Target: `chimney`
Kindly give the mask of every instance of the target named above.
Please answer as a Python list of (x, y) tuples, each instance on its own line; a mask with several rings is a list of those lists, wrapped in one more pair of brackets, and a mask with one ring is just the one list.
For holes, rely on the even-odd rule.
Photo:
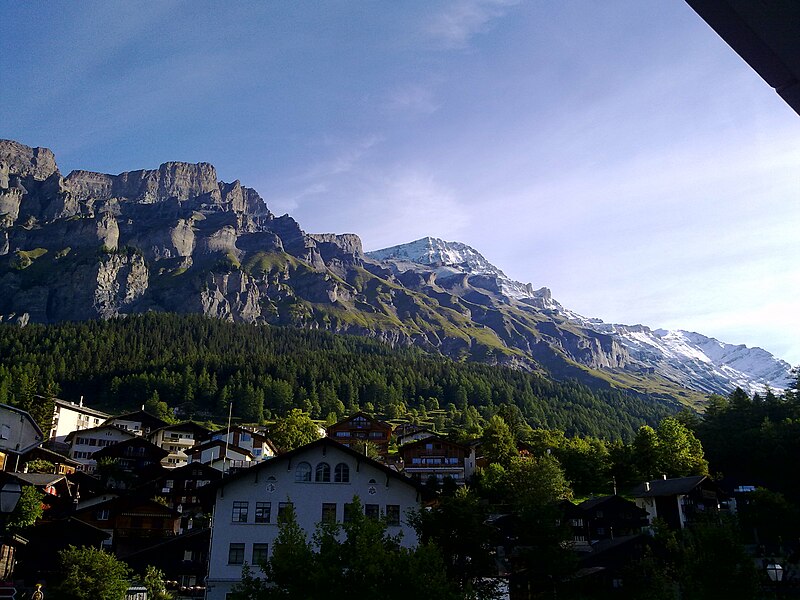
[(81, 394), (79, 402), (79, 407), (83, 407), (83, 398), (84, 398)]
[(667, 475), (666, 474), (662, 474), (662, 479), (665, 480), (667, 479)]
[(650, 491), (650, 483), (649, 481), (645, 481), (644, 484), (646, 493)]

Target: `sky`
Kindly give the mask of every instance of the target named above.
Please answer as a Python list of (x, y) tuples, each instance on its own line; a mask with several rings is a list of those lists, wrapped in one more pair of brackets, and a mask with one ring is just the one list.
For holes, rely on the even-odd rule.
[(681, 0), (542, 1), (487, 0), (380, 2), (146, 2), (122, 1), (49, 3), (0, 0), (0, 137), (53, 149), (62, 173), (82, 169), (113, 173), (150, 167), (173, 160), (214, 163), (220, 179), (256, 188), (274, 214), (290, 213), (307, 232), (358, 233), (368, 251), (431, 236), (471, 245), (513, 279), (551, 288), (554, 298), (573, 311), (610, 322), (696, 331), (730, 343), (759, 346), (796, 366), (800, 359), (800, 117)]

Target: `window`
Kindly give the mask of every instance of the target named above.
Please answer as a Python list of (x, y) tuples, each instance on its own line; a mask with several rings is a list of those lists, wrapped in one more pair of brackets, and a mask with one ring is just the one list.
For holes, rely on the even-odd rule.
[(400, 505), (386, 505), (386, 513), (387, 525), (394, 526), (400, 526)]
[(337, 431), (336, 433), (336, 437), (350, 437), (350, 432), (348, 431)]
[(271, 516), (271, 502), (256, 502), (255, 509), (255, 523), (269, 523)]
[(103, 509), (99, 509), (96, 513), (96, 520), (100, 521), (109, 520), (110, 516), (110, 511), (107, 507)]
[(232, 522), (247, 522), (248, 518), (248, 501), (234, 501), (232, 511)]
[(297, 465), (295, 473), (295, 482), (311, 482), (311, 465), (306, 462), (302, 462)]
[(266, 563), (268, 559), (268, 544), (264, 543), (254, 543), (252, 551), (252, 565), (260, 565)]
[(380, 517), (380, 512), (378, 504), (365, 504), (365, 514), (368, 518), (377, 519)]
[(330, 475), (331, 477), (330, 466), (328, 463), (323, 462), (318, 464), (316, 468), (315, 481), (318, 482), (331, 482)]
[(278, 506), (278, 521), (282, 523), (282, 520), (286, 518), (287, 512), (292, 508), (293, 504), (290, 502), (280, 502)]
[(229, 543), (229, 549), (228, 564), (233, 565), (240, 565), (244, 563), (245, 545), (244, 543)]
[(356, 516), (355, 505), (354, 503), (344, 503), (344, 522), (347, 523), (353, 521), (355, 516)]
[(324, 523), (336, 523), (336, 503), (322, 503), (322, 510), (321, 521)]
[(349, 483), (350, 480), (349, 477), (350, 470), (348, 465), (344, 463), (340, 463), (336, 465), (334, 475), (334, 481), (337, 483)]

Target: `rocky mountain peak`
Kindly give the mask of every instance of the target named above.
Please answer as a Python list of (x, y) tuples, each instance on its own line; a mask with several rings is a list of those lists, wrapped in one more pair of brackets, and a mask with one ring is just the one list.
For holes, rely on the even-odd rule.
[[(10, 173), (14, 173), (22, 177), (30, 177), (41, 182), (59, 171), (52, 151), (46, 148), (38, 147), (30, 147), (12, 140), (0, 139), (0, 188), (9, 188), (7, 179)], [(5, 173), (5, 186), (3, 179), (3, 173)]]

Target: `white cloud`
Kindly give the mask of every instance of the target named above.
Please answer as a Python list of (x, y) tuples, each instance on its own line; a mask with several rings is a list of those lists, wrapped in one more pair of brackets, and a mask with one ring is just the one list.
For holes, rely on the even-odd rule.
[(435, 97), (433, 92), (430, 88), (417, 84), (412, 84), (393, 89), (388, 95), (385, 105), (386, 112), (397, 113), (406, 113), (427, 115), (435, 112), (440, 106)]
[(426, 33), (449, 48), (460, 48), (466, 46), (470, 38), (475, 34), (486, 30), (489, 22), (494, 19), (504, 16), (509, 7), (518, 4), (518, 0), (456, 0), (448, 5), (446, 9), (433, 17), (427, 24)]

